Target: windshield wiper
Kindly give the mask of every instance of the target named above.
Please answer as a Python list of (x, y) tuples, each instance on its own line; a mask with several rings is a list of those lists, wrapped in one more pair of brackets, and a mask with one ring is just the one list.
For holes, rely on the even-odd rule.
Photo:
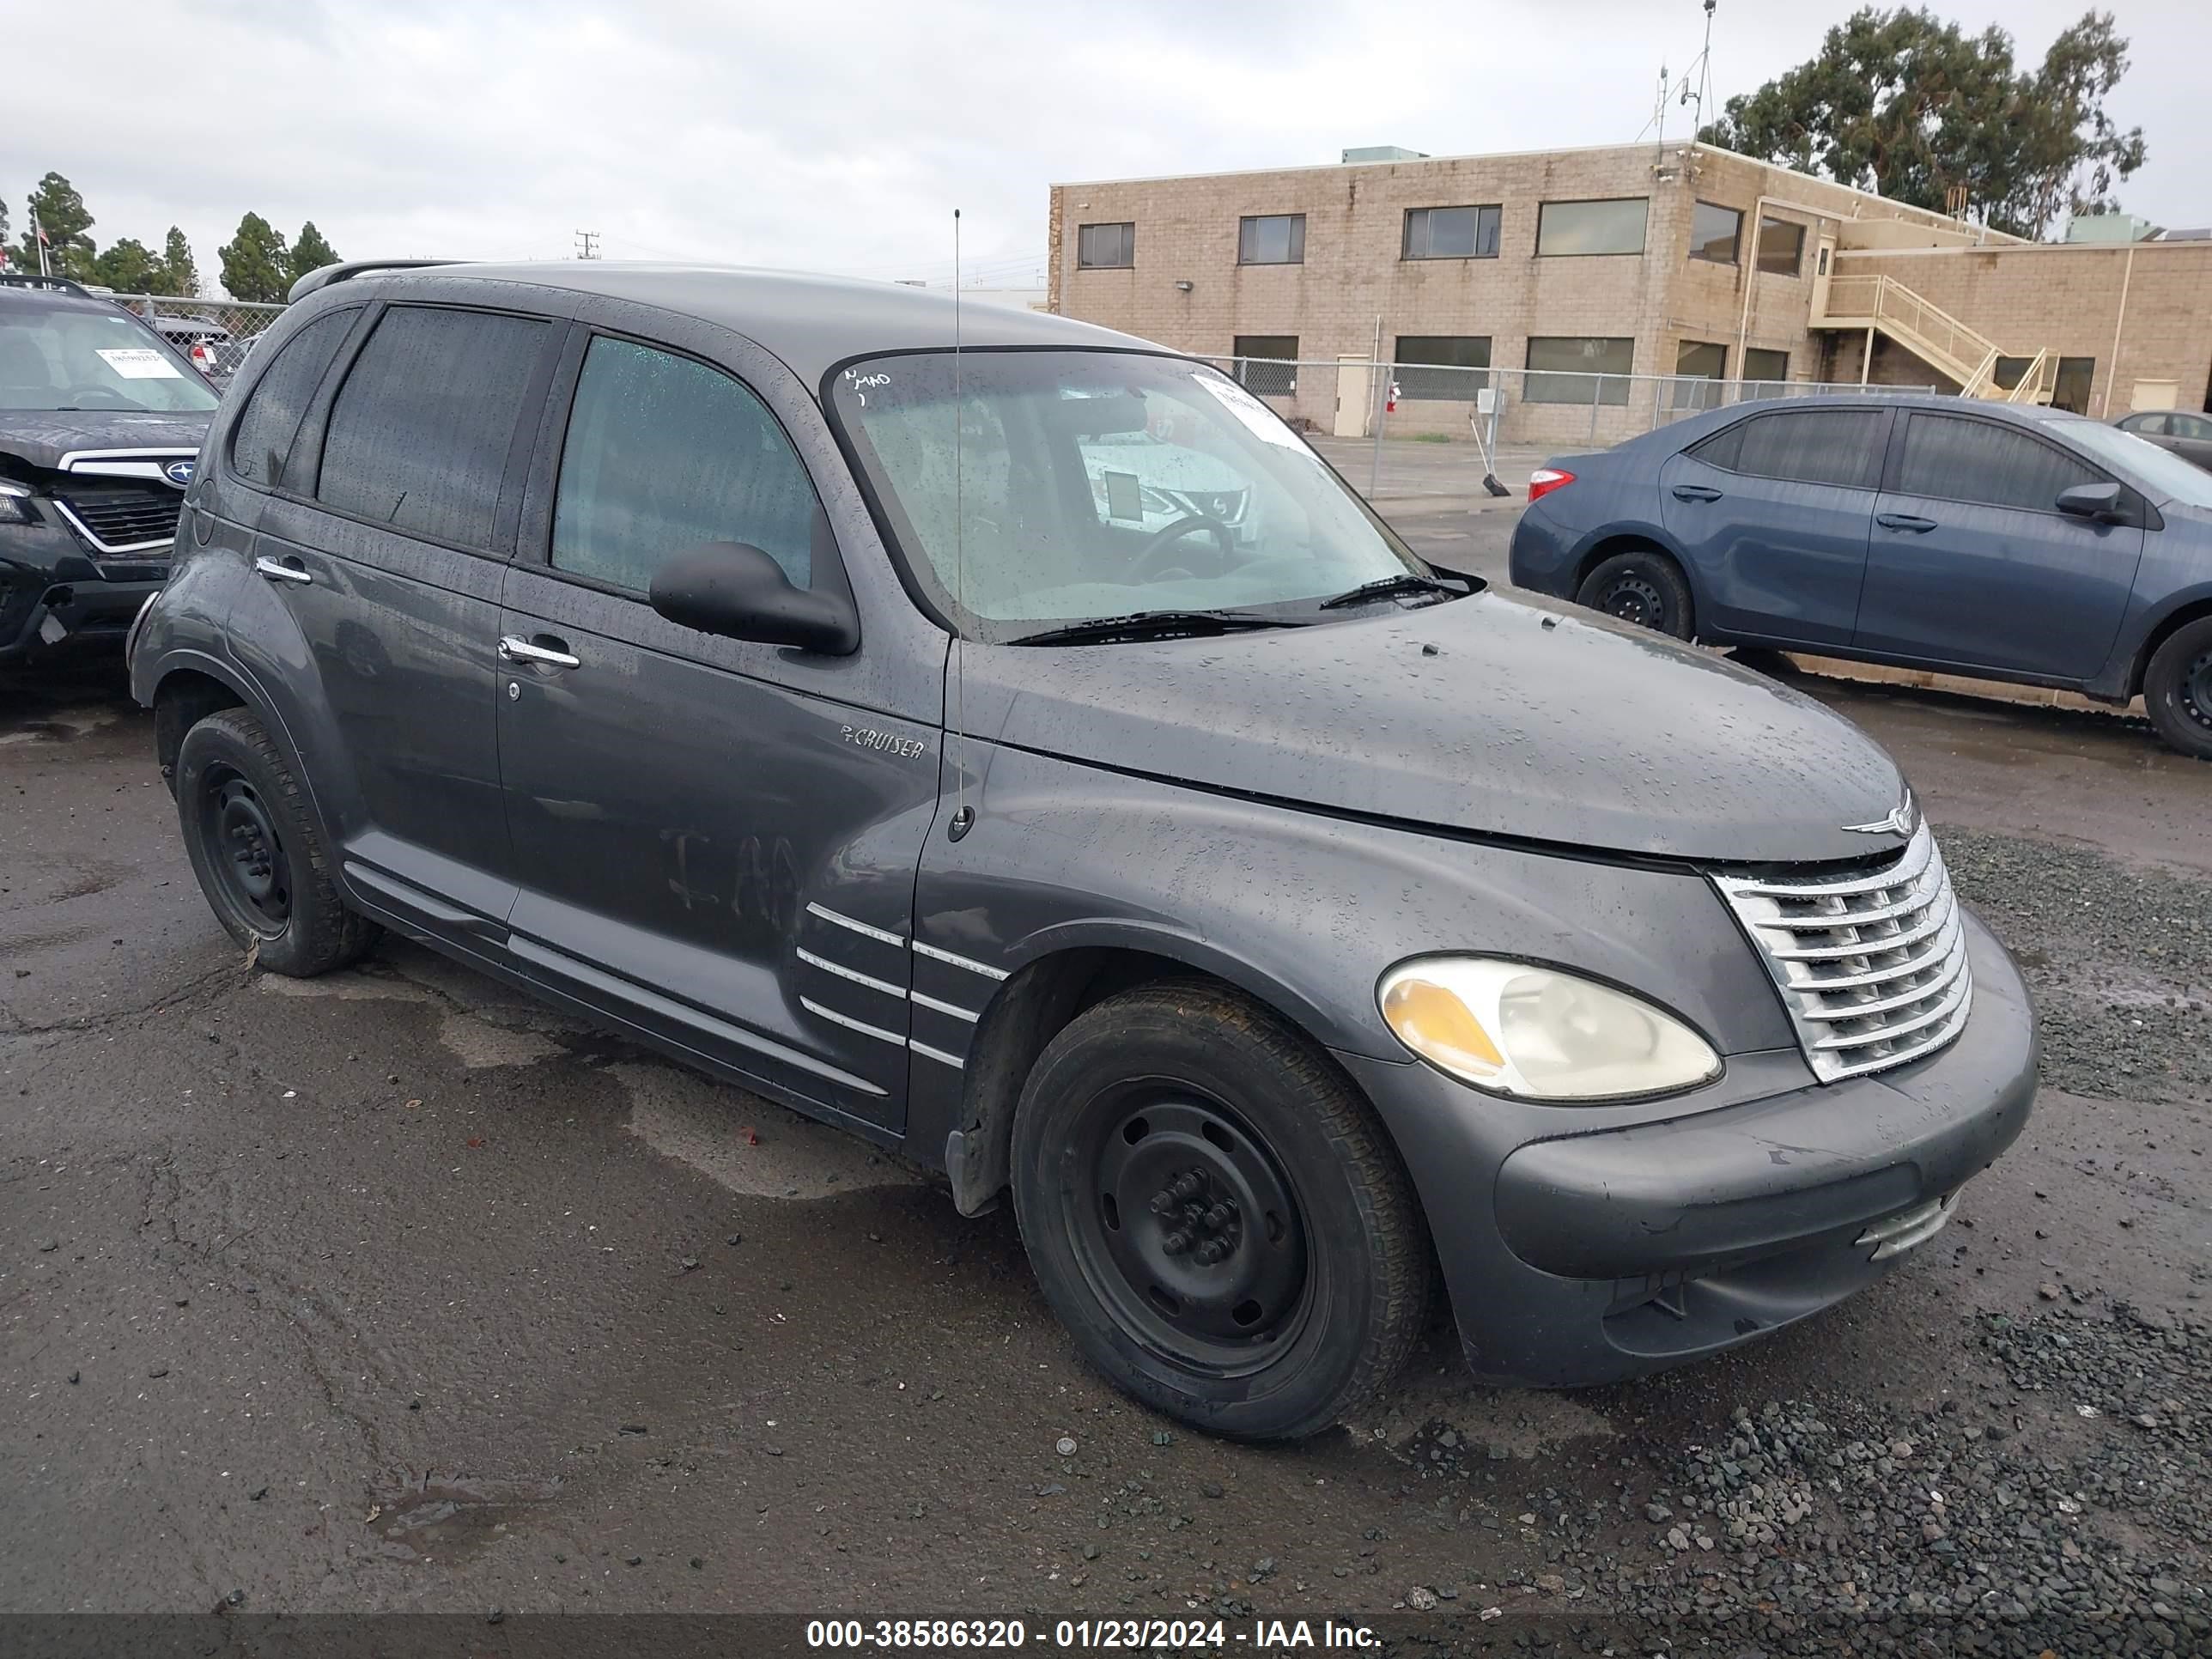
[(1202, 635), (1310, 625), (1295, 619), (1220, 610), (1157, 610), (1073, 623), (1015, 638), (1007, 643), (1018, 646), (1090, 643), (1167, 637), (1177, 635)]
[(1455, 591), (1448, 585), (1434, 579), (1407, 572), (1387, 576), (1364, 584), (1322, 601), (1316, 608), (1325, 611), (1344, 607), (1401, 593), (1431, 592), (1444, 593)]

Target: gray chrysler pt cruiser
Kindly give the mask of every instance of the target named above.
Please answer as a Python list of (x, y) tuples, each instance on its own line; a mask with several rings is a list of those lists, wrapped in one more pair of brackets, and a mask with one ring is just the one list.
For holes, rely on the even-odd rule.
[(1832, 1305), (1943, 1225), (1962, 1187), (2021, 1133), (2035, 1090), (2033, 1021), (2014, 965), (1954, 897), (1931, 833), (1892, 760), (1846, 720), (1791, 691), (1644, 631), (1530, 609), (1424, 564), (1263, 402), (1209, 367), (1103, 330), (902, 288), (743, 271), (591, 264), (335, 267), (307, 278), (214, 418), (166, 586), (134, 629), (131, 662), (196, 872), (220, 921), (270, 972), (313, 975), (355, 961), (388, 928), (942, 1173), (966, 1214), (1009, 1193), (1043, 1291), (1090, 1363), (1143, 1401), (1225, 1436), (1306, 1435), (1373, 1403), (1420, 1330), (1439, 1267), (1470, 1366), (1484, 1378), (1560, 1386), (1615, 1380), (1727, 1347)]

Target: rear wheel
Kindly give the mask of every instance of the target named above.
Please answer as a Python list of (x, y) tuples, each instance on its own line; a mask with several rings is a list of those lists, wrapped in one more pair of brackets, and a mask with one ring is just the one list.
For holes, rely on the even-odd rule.
[(1639, 549), (1611, 556), (1595, 567), (1575, 596), (1580, 605), (1682, 640), (1692, 636), (1692, 601), (1686, 581), (1673, 559), (1654, 549)]
[(1426, 1313), (1430, 1255), (1416, 1202), (1393, 1149), (1357, 1091), (1299, 1033), (1239, 996), (1208, 984), (1173, 983), (1139, 988), (1105, 1000), (1069, 1024), (1044, 1050), (1025, 1085), (1014, 1129), (1012, 1187), (1021, 1230), (1045, 1295), (1093, 1367), (1140, 1401), (1215, 1433), (1248, 1440), (1314, 1434), (1373, 1401), (1394, 1380)]
[(216, 916), (240, 944), (255, 951), (259, 966), (291, 976), (308, 977), (357, 961), (374, 945), (380, 929), (347, 909), (334, 884), (330, 861), (298, 783), (254, 715), (240, 707), (210, 714), (188, 730), (179, 747), (174, 774), (183, 839), (197, 878)]
[(2146, 670), (2142, 689), (2148, 714), (2164, 740), (2176, 750), (2198, 758), (2212, 759), (2212, 616), (2185, 624), (2163, 642)]

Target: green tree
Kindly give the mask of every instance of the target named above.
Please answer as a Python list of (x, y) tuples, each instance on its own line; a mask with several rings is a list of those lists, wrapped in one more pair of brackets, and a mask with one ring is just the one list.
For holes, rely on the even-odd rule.
[(310, 220), (304, 223), (291, 249), (289, 271), (295, 280), (324, 266), (338, 262), (341, 257)]
[(235, 299), (253, 301), (280, 301), (285, 299), (291, 280), (289, 252), (284, 238), (258, 215), (250, 212), (243, 216), (233, 240), (218, 249), (222, 287)]
[(2114, 210), (2113, 186), (2142, 166), (2146, 151), (2140, 127), (2120, 132), (2106, 114), (2104, 101), (2128, 68), (2127, 40), (2117, 34), (2112, 14), (2090, 11), (2057, 37), (2036, 70), (2016, 70), (2012, 36), (1994, 24), (1974, 36), (1925, 9), (1867, 8), (1828, 30), (1820, 54), (1752, 93), (1729, 99), (1722, 119), (1699, 135), (1705, 141), (1942, 212), (1952, 187), (1965, 187), (1971, 213), (1996, 228), (2032, 237), (2045, 234), (2063, 213)]
[(94, 281), (126, 294), (162, 293), (160, 279), (164, 274), (161, 260), (136, 239), (125, 238), (101, 252), (94, 262), (91, 272)]
[(96, 249), (88, 232), (94, 222), (78, 191), (64, 175), (50, 171), (26, 199), (29, 211), (15, 257), (21, 268), (34, 272), (40, 269), (37, 238), (30, 225), (33, 219), (47, 237), (49, 270), (87, 281), (92, 279)]
[(151, 291), (188, 298), (197, 296), (200, 291), (200, 283), (195, 260), (189, 242), (180, 228), (172, 226), (167, 233), (160, 276), (160, 286)]
[(14, 257), (7, 246), (9, 217), (4, 197), (0, 197), (0, 254), (6, 254), (10, 259)]

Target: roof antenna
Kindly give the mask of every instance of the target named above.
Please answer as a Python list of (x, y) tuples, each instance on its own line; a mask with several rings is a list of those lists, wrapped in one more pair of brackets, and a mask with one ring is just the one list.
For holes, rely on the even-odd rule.
[(953, 736), (957, 807), (948, 824), (948, 838), (957, 842), (969, 832), (975, 816), (967, 799), (969, 780), (964, 726), (964, 483), (963, 460), (964, 414), (963, 402), (961, 304), (961, 213), (956, 207), (952, 213), (955, 250), (953, 280), (953, 398), (955, 509), (955, 632), (951, 645), (952, 687), (951, 728)]

